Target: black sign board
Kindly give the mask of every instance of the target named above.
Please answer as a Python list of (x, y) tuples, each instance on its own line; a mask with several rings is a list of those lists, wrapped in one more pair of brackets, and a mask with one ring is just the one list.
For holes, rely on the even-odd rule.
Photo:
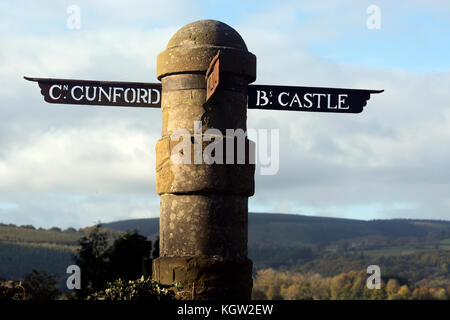
[[(23, 77), (27, 80), (38, 82), (40, 89), (45, 101), (50, 103), (65, 104), (114, 106), (140, 107), (148, 107), (161, 108), (161, 83), (149, 83), (79, 80)], [(345, 89), (329, 88), (259, 85), (248, 85), (248, 109), (303, 111), (318, 112), (353, 113), (360, 113), (372, 94), (380, 93), (385, 90)], [(210, 95), (214, 92), (218, 82), (218, 72), (211, 72), (208, 82), (212, 86)], [(213, 66), (218, 66), (218, 61)], [(211, 78), (212, 74), (216, 76)]]
[(65, 79), (35, 78), (24, 77), (26, 80), (39, 82), (38, 83), (45, 101), (49, 103), (66, 104), (91, 105), (116, 106), (137, 107), (148, 107), (161, 108), (161, 83), (155, 83), (122, 82), (106, 81), (76, 80)]
[(296, 111), (324, 112), (347, 113), (358, 113), (362, 112), (364, 107), (369, 99), (371, 94), (380, 93), (385, 90), (342, 89), (334, 88), (306, 87), (286, 86), (258, 85), (250, 85), (248, 88), (248, 109), (255, 109), (283, 110)]

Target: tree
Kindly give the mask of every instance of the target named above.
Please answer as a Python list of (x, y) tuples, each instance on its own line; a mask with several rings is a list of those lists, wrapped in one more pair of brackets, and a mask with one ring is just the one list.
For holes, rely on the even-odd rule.
[(23, 300), (25, 297), (25, 290), (21, 283), (21, 282), (14, 280), (9, 280), (7, 281), (3, 279), (0, 279), (0, 301), (9, 300)]
[(449, 298), (445, 289), (443, 288), (439, 288), (435, 290), (433, 295), (436, 299), (443, 300), (447, 300)]
[(397, 295), (397, 299), (402, 300), (406, 300), (410, 299), (411, 295), (411, 292), (408, 286), (407, 285), (402, 285), (398, 291)]
[(138, 230), (134, 230), (132, 233), (128, 232), (124, 234), (114, 241), (113, 245), (108, 251), (108, 255), (112, 279), (135, 280), (146, 274), (151, 273), (152, 251), (152, 241), (148, 240), (145, 236), (139, 234)]
[(56, 286), (57, 282), (54, 277), (44, 272), (39, 272), (35, 270), (28, 274), (23, 281), (15, 280), (9, 280), (7, 281), (0, 279), (0, 300), (52, 300), (58, 297), (60, 293)]
[(257, 289), (253, 289), (252, 294), (252, 300), (267, 300), (267, 297), (263, 290)]
[(34, 300), (52, 300), (58, 297), (60, 292), (57, 288), (57, 282), (55, 278), (45, 272), (38, 272), (37, 270), (33, 270), (31, 273), (26, 276), (22, 284), (22, 285), (25, 290), (25, 299)]
[(160, 253), (159, 248), (159, 244), (160, 242), (159, 237), (155, 240), (152, 254), (152, 258), (155, 259), (159, 257)]
[(132, 281), (151, 274), (152, 259), (159, 256), (159, 243), (156, 239), (154, 248), (152, 242), (142, 235), (136, 230), (132, 232), (127, 232), (121, 235), (113, 242), (111, 246), (108, 246), (108, 235), (106, 231), (102, 231), (100, 224), (93, 228), (87, 236), (82, 237), (79, 241), (80, 247), (74, 259), (81, 270), (81, 290), (77, 290), (77, 298), (84, 298), (90, 294), (104, 290), (108, 282), (112, 282), (119, 279), (128, 281)]
[(78, 249), (77, 254), (74, 258), (81, 271), (81, 289), (76, 293), (80, 297), (86, 297), (89, 293), (103, 289), (106, 282), (110, 277), (109, 267), (107, 257), (108, 242), (107, 241), (107, 233), (101, 231), (101, 224), (97, 224), (87, 236), (82, 237), (79, 241), (80, 248)]
[(35, 227), (32, 225), (21, 225), (20, 228), (30, 229), (31, 230), (35, 230)]
[(425, 287), (415, 288), (412, 294), (412, 299), (415, 300), (433, 300), (434, 298), (432, 293), (429, 288)]
[(386, 285), (386, 292), (389, 300), (396, 300), (397, 298), (397, 294), (400, 289), (400, 285), (397, 279), (393, 278), (389, 279)]

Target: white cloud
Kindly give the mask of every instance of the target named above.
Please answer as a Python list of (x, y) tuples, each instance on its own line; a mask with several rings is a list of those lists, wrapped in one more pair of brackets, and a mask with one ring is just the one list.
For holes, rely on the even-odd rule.
[[(259, 81), (267, 84), (273, 78), (273, 83), (355, 88), (386, 89), (384, 93), (372, 96), (361, 115), (346, 115), (265, 111), (249, 111), (249, 127), (271, 127), (280, 129), (281, 143), (280, 175), (273, 177), (256, 176), (256, 194), (250, 201), (250, 208), (287, 206), (289, 202), (289, 211), (307, 213), (328, 214), (334, 210), (344, 216), (366, 218), (413, 217), (450, 219), (450, 213), (445, 203), (450, 183), (450, 171), (445, 164), (450, 162), (450, 150), (444, 146), (450, 144), (450, 94), (447, 89), (450, 82), (450, 74), (445, 72), (424, 74), (395, 70), (379, 70), (326, 61), (312, 55), (300, 45), (289, 41), (285, 33), (279, 40), (277, 48), (269, 47), (266, 51), (264, 42), (256, 42), (248, 48), (258, 55), (259, 60), (272, 61), (271, 66), (259, 68)], [(395, 205), (400, 202), (412, 204), (400, 210)], [(373, 209), (363, 210), (370, 202)]]
[(106, 191), (131, 190), (144, 187), (154, 188), (154, 158), (153, 147), (158, 138), (133, 129), (132, 126), (118, 123), (96, 128), (63, 129), (51, 130), (35, 136), (22, 145), (18, 142), (0, 161), (0, 190), (14, 190), (19, 191), (24, 189), (38, 192), (56, 190), (63, 190), (77, 192), (94, 192), (100, 190)]

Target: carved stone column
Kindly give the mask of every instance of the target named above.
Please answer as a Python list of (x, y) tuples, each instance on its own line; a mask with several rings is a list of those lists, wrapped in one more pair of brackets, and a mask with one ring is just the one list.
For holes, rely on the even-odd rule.
[[(160, 232), (160, 257), (153, 262), (153, 278), (165, 284), (180, 283), (184, 288), (178, 293), (181, 299), (250, 299), (252, 287), (252, 262), (247, 258), (248, 222), (248, 197), (254, 195), (254, 165), (248, 160), (254, 151), (253, 143), (245, 138), (245, 163), (236, 163), (238, 149), (234, 148), (234, 156), (225, 148), (226, 144), (237, 139), (228, 135), (227, 129), (246, 131), (247, 85), (256, 79), (256, 57), (250, 53), (240, 35), (228, 25), (214, 20), (203, 20), (189, 24), (182, 28), (172, 37), (164, 51), (157, 56), (157, 77), (162, 81), (162, 136), (156, 147), (157, 161), (156, 166), (156, 188), (161, 197)], [(223, 135), (223, 157), (235, 160), (233, 164), (221, 163), (206, 164), (200, 153), (201, 164), (195, 161), (195, 156), (209, 144), (222, 138), (218, 133)], [(181, 139), (173, 139), (172, 135), (181, 129), (188, 133), (182, 139), (189, 139), (192, 163), (175, 163), (170, 158)], [(213, 59), (219, 53), (215, 74), (217, 87), (211, 97), (207, 98), (207, 88), (206, 73)], [(207, 134), (208, 129), (217, 129), (216, 135)]]

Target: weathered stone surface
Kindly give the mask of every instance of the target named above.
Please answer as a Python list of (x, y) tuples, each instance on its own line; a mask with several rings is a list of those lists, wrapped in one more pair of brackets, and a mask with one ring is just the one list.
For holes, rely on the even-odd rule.
[(177, 293), (177, 299), (194, 300), (214, 299), (217, 300), (249, 300), (251, 297), (252, 285), (253, 281), (251, 275), (253, 266), (252, 261), (248, 259), (236, 260), (227, 260), (202, 256), (190, 256), (188, 257), (161, 257), (155, 260), (153, 266), (153, 279), (165, 284), (169, 284), (179, 283), (182, 287)]
[(167, 76), (162, 79), (162, 85), (164, 89), (162, 95), (162, 115), (163, 119), (162, 134), (163, 137), (183, 129), (187, 130), (194, 134), (194, 121), (200, 121), (203, 131), (214, 128), (225, 134), (227, 129), (241, 129), (246, 130), (247, 90), (247, 85), (248, 81), (244, 78), (239, 76), (222, 76), (220, 84), (214, 95), (214, 98), (205, 103), (206, 99), (206, 80), (204, 75), (200, 74), (177, 74)]
[(246, 130), (247, 95), (243, 93), (223, 90), (218, 90), (215, 94), (215, 98), (213, 102), (205, 104), (206, 89), (195, 89), (191, 90), (163, 91), (162, 96), (162, 136), (168, 136), (180, 129), (185, 129), (194, 134), (194, 121), (201, 121), (203, 132), (212, 128), (220, 130), (224, 135), (227, 129), (241, 129)]
[(160, 256), (180, 256), (199, 255), (216, 256), (226, 259), (242, 259), (247, 257), (248, 217), (248, 198), (245, 196), (223, 195), (184, 195), (162, 194), (161, 198), (160, 237)]
[(212, 20), (202, 20), (187, 25), (181, 29), (172, 37), (165, 50), (157, 56), (157, 76), (159, 80), (165, 76), (178, 73), (192, 73), (199, 72), (204, 73), (208, 68), (210, 63), (219, 49), (221, 52), (221, 70), (225, 72), (237, 74), (245, 76), (249, 78), (249, 82), (253, 82), (256, 78), (256, 57), (248, 51), (245, 43), (240, 36), (234, 29), (227, 25), (218, 21)]
[(245, 51), (248, 51), (244, 41), (237, 31), (228, 25), (219, 21), (211, 20), (200, 20), (186, 25), (177, 31), (168, 42), (166, 49), (177, 47), (183, 47), (200, 46), (204, 45), (208, 46), (231, 47)]
[[(197, 157), (203, 164), (195, 164), (196, 152), (194, 135), (175, 141), (168, 137), (160, 139), (156, 145), (156, 189), (158, 194), (171, 193), (177, 194), (196, 193), (217, 193), (232, 194), (250, 196), (254, 194), (254, 177), (255, 165), (249, 162), (249, 144), (252, 144), (253, 155), (254, 153), (254, 146), (253, 142), (249, 140), (245, 140), (245, 154), (243, 154), (246, 164), (237, 164), (237, 157), (238, 153), (236, 149), (238, 142), (235, 142), (234, 157), (230, 157), (234, 164), (226, 164), (226, 148), (227, 140), (223, 138), (222, 147), (223, 157), (220, 158), (223, 164), (207, 164), (202, 151), (206, 149), (211, 142), (209, 141), (202, 141), (202, 146), (197, 154)], [(177, 144), (182, 143), (182, 139), (186, 139), (190, 145), (190, 149), (191, 157), (189, 158), (191, 164), (175, 163), (171, 160), (171, 156), (174, 152), (174, 149)], [(181, 159), (182, 155), (181, 152), (177, 154)], [(199, 138), (205, 138), (202, 134)], [(234, 141), (230, 138), (228, 142)]]
[[(158, 79), (162, 79), (163, 77), (171, 74), (191, 72), (206, 72), (213, 58), (220, 49), (221, 55), (221, 70), (231, 73), (248, 77), (249, 81), (252, 82), (256, 79), (256, 58), (253, 54), (232, 48), (211, 46), (200, 46), (198, 47), (177, 47), (168, 49), (159, 54), (157, 58), (157, 75)], [(236, 63), (237, 60), (241, 63)]]
[[(184, 288), (178, 295), (182, 299), (250, 299), (252, 284), (252, 263), (247, 257), (248, 213), (248, 197), (254, 194), (254, 143), (245, 138), (240, 139), (245, 147), (244, 164), (238, 164), (236, 157), (238, 153), (234, 147), (233, 164), (229, 164), (230, 153), (226, 154), (226, 142), (223, 154), (224, 164), (208, 164), (202, 155), (209, 154), (214, 158), (218, 154), (202, 151), (211, 146), (210, 129), (217, 129), (211, 137), (215, 139), (213, 144), (232, 135), (225, 129), (246, 129), (247, 85), (256, 79), (256, 57), (248, 51), (244, 41), (234, 29), (218, 21), (202, 20), (185, 26), (172, 37), (165, 51), (159, 54), (157, 60), (157, 76), (162, 82), (161, 106), (163, 119), (162, 138), (157, 144), (157, 161), (156, 188), (161, 197), (160, 236), (160, 257), (154, 261), (153, 278), (167, 284), (181, 282)], [(220, 49), (214, 75), (214, 92), (206, 102), (206, 70)], [(191, 164), (173, 162), (172, 155), (175, 147), (176, 154), (182, 155), (190, 151)], [(184, 134), (187, 139), (184, 150), (177, 144), (183, 142), (170, 138), (174, 134)], [(193, 125), (198, 120), (202, 127), (200, 133)]]

